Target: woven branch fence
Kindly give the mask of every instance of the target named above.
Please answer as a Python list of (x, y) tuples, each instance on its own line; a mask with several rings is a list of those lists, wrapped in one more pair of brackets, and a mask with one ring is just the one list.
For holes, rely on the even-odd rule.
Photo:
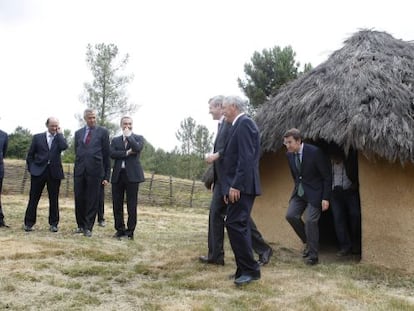
[[(139, 204), (153, 206), (196, 207), (208, 208), (210, 203), (211, 196), (211, 192), (207, 190), (201, 181), (176, 179), (172, 177), (158, 176), (153, 174), (146, 176), (145, 182), (139, 184)], [(5, 175), (3, 181), (3, 194), (11, 194), (28, 195), (30, 188), (30, 175), (23, 163), (16, 163), (13, 161), (10, 163), (5, 162)], [(73, 188), (73, 164), (64, 164), (65, 178), (61, 183), (60, 192), (60, 198), (68, 198), (72, 199), (74, 197)], [(105, 201), (112, 202), (111, 185), (105, 186)], [(45, 187), (43, 196), (47, 192)]]

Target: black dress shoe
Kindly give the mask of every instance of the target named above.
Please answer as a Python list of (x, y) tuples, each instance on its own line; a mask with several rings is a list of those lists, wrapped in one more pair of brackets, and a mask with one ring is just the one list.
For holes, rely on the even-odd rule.
[(210, 259), (206, 256), (200, 256), (199, 259), (200, 262), (208, 264), (220, 265), (224, 265), (224, 259), (218, 260), (215, 261), (215, 260)]
[(50, 232), (58, 232), (58, 227), (57, 226), (51, 225), (49, 229)]
[(124, 235), (125, 237), (125, 233), (122, 231), (117, 231), (113, 236), (113, 238), (118, 239), (120, 240)]
[(272, 248), (270, 248), (263, 253), (264, 254), (259, 255), (259, 259), (258, 261), (259, 265), (265, 265), (269, 263), (270, 259), (273, 254), (273, 252)]
[(79, 227), (75, 229), (74, 232), (75, 234), (79, 234), (84, 233), (84, 229)]
[(350, 255), (351, 255), (352, 251), (351, 253), (351, 250), (348, 250), (342, 249), (340, 250), (336, 253), (337, 258), (338, 257), (344, 257)]
[(28, 225), (24, 225), (23, 228), (24, 231), (29, 232), (33, 231), (33, 227)]
[(316, 258), (311, 258), (309, 257), (305, 259), (305, 264), (308, 265), (316, 265), (318, 264), (318, 260), (317, 256)]
[(260, 279), (260, 277), (253, 277), (249, 275), (242, 275), (240, 276), (234, 280), (234, 283), (238, 286), (240, 286), (248, 284), (253, 281)]
[(87, 229), (86, 228), (83, 232), (84, 236), (87, 237), (91, 237), (92, 235), (92, 234), (91, 230)]
[(309, 256), (309, 249), (307, 245), (305, 245), (303, 250), (302, 253), (302, 257), (305, 258)]
[(9, 228), (9, 226), (3, 222), (0, 222), (0, 228)]

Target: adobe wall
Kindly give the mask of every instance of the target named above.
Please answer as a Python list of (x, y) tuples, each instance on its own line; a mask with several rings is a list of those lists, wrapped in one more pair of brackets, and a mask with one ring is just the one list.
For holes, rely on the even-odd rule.
[(400, 268), (414, 273), (414, 166), (409, 164), (402, 167), (400, 163), (391, 164), (385, 160), (369, 161), (363, 156), (359, 156), (359, 171), (362, 214), (362, 261), (394, 268)]

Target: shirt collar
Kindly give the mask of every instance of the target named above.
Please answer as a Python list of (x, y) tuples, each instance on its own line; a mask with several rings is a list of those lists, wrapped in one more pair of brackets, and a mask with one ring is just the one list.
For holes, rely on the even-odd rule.
[(234, 120), (233, 119), (232, 126), (235, 124), (239, 117), (243, 116), (245, 113), (243, 112), (239, 114), (238, 114)]

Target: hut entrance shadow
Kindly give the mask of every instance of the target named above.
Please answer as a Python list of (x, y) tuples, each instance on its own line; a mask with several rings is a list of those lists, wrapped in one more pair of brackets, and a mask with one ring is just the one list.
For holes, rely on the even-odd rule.
[[(359, 195), (358, 157), (357, 151), (350, 149), (345, 152), (343, 148), (333, 143), (328, 143), (324, 141), (319, 141), (314, 144), (321, 148), (328, 157), (333, 169), (334, 162), (343, 162), (342, 174), (338, 176), (338, 168), (336, 165), (336, 179), (332, 171), (332, 179), (333, 185), (341, 184), (341, 189), (348, 189), (339, 195), (335, 191), (335, 200), (332, 199), (334, 192), (332, 195), (330, 203), (330, 208), (326, 211), (322, 213), (319, 223), (320, 239), (320, 246), (321, 254), (325, 254), (326, 256), (335, 258), (336, 253), (341, 249), (335, 226), (334, 215), (334, 209), (338, 220), (338, 210), (344, 211), (342, 218), (347, 224), (347, 230), (352, 242), (352, 249), (349, 254), (353, 258), (359, 260), (361, 252), (361, 209)], [(344, 184), (344, 172), (348, 180)], [(348, 199), (344, 199), (346, 195)]]

